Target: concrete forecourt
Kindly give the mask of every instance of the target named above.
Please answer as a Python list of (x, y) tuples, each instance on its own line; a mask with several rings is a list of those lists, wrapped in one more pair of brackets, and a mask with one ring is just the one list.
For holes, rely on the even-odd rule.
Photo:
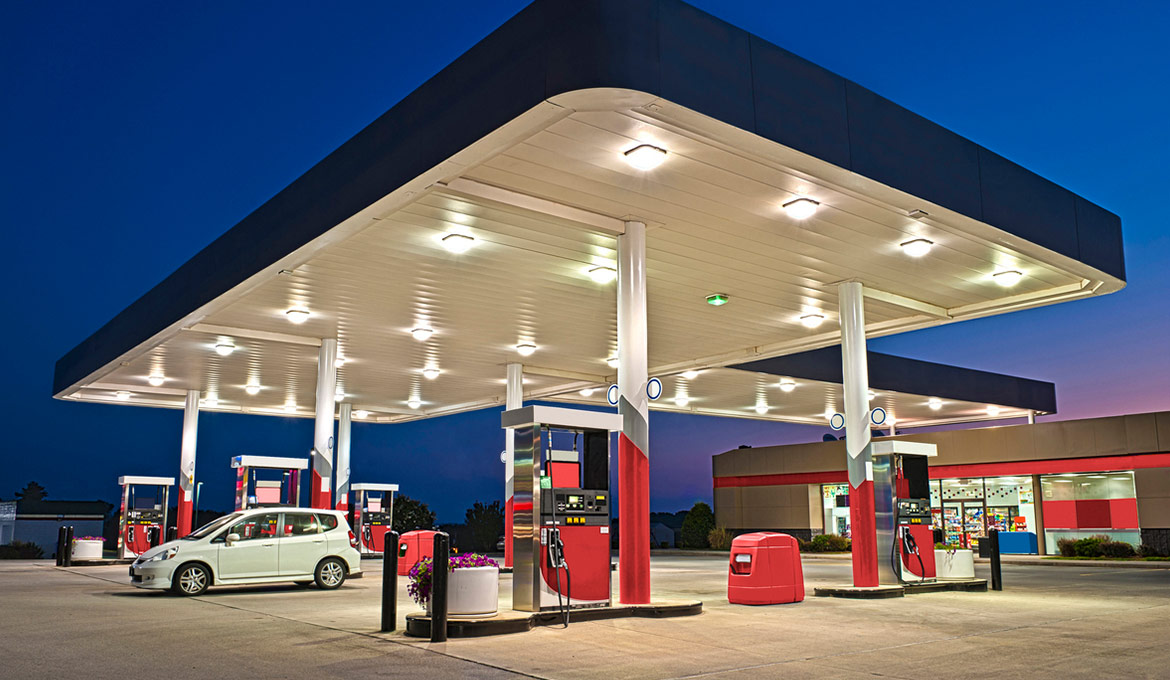
[[(810, 597), (800, 604), (768, 607), (733, 606), (726, 603), (726, 557), (672, 553), (653, 557), (654, 598), (704, 600), (703, 615), (669, 619), (621, 619), (542, 628), (523, 634), (453, 640), (440, 644), (378, 632), (381, 562), (367, 560), (365, 577), (328, 592), (284, 586), (222, 588), (193, 599), (131, 588), (124, 566), (57, 568), (46, 562), (12, 562), (0, 565), (0, 584), (5, 614), (0, 620), (0, 651), (6, 678), (58, 677), (121, 678), (163, 673), (172, 679), (220, 677), (229, 665), (234, 676), (275, 678), (450, 677), (632, 678), (881, 677), (912, 678), (1163, 677), (1170, 655), (1164, 643), (1170, 615), (1170, 568), (1157, 564), (1144, 568), (1005, 564), (1003, 592), (926, 594), (876, 601)], [(805, 558), (806, 588), (849, 580), (849, 560)], [(399, 630), (414, 606), (406, 596), (404, 579), (399, 579)], [(506, 601), (512, 589), (505, 574), (500, 595)], [(986, 565), (980, 564), (976, 575), (987, 577)]]

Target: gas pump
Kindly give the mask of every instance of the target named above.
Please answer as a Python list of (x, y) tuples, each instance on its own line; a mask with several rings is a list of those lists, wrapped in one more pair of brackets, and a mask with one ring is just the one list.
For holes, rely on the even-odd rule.
[(174, 478), (164, 477), (124, 476), (117, 480), (122, 488), (117, 551), (121, 558), (135, 557), (164, 542), (169, 502), (169, 488), (175, 484)]
[(879, 582), (884, 585), (895, 585), (934, 579), (936, 575), (934, 556), (933, 528), (930, 501), (928, 459), (938, 454), (935, 444), (890, 440), (871, 443), (873, 466), (877, 537), (879, 561)]
[(391, 530), (393, 518), (393, 497), (399, 486), (395, 484), (356, 483), (351, 485), (350, 489), (354, 499), (350, 509), (353, 514), (352, 525), (354, 532), (360, 539), (360, 551), (362, 555), (382, 554), (385, 549), (385, 534)]
[(308, 468), (308, 460), (295, 458), (241, 455), (231, 458), (231, 467), (237, 470), (235, 502), (235, 510), (268, 505), (287, 505), (296, 507), (300, 505), (300, 472)]
[(515, 430), (513, 560), (513, 608), (522, 611), (560, 610), (567, 626), (570, 609), (611, 605), (610, 522), (611, 497), (609, 493), (610, 433), (621, 429), (622, 422), (619, 414), (541, 406), (530, 406), (506, 411), (502, 417), (503, 428)]

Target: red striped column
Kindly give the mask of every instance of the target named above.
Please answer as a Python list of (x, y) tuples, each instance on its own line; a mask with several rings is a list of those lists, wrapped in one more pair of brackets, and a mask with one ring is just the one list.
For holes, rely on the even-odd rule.
[(181, 538), (189, 534), (192, 529), (195, 482), (196, 449), (200, 392), (196, 390), (188, 390), (186, 397), (182, 430), (180, 473), (178, 477), (180, 490), (177, 501), (178, 509), (176, 523), (177, 536)]
[(317, 382), (315, 419), (310, 496), (310, 508), (328, 509), (332, 507), (333, 456), (334, 450), (334, 422), (336, 379), (337, 339), (323, 339), (320, 346)]
[(623, 422), (618, 445), (619, 557), (619, 597), (622, 604), (646, 604), (650, 602), (650, 556), (648, 446), (648, 402), (646, 384), (648, 379), (646, 270), (645, 265), (645, 223), (626, 221), (624, 234), (618, 236), (618, 291), (617, 310), (619, 411)]
[(869, 447), (870, 441), (868, 386), (868, 373), (862, 283), (853, 281), (839, 284), (839, 312), (842, 343), (843, 383), (845, 410), (847, 467), (850, 489), (850, 505), (853, 581), (855, 587), (875, 587), (879, 585), (876, 525), (872, 463)]

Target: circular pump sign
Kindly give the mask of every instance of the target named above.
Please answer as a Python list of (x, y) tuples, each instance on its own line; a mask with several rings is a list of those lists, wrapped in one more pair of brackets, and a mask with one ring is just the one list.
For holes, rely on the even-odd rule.
[(618, 405), (619, 399), (619, 390), (617, 384), (611, 384), (607, 390), (607, 400), (610, 404), (615, 406)]
[(648, 382), (646, 388), (647, 397), (651, 400), (656, 400), (661, 396), (663, 389), (662, 383), (659, 378), (653, 377)]
[(875, 426), (883, 424), (887, 417), (886, 411), (881, 407), (876, 407), (871, 411), (870, 416), (871, 421)]
[(845, 426), (845, 416), (840, 413), (833, 413), (829, 420), (830, 427), (834, 430), (842, 430)]

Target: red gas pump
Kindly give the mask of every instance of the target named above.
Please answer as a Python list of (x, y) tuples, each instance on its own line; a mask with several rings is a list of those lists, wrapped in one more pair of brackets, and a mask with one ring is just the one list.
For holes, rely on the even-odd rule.
[(129, 476), (122, 476), (118, 481), (122, 488), (119, 518), (118, 553), (121, 558), (137, 557), (149, 549), (165, 542), (165, 532), (169, 501), (169, 489), (174, 483), (174, 478)]
[(385, 547), (385, 536), (391, 530), (393, 519), (393, 497), (398, 488), (398, 484), (381, 484), (360, 483), (351, 485), (353, 528), (360, 540), (360, 550), (363, 555), (383, 554)]

